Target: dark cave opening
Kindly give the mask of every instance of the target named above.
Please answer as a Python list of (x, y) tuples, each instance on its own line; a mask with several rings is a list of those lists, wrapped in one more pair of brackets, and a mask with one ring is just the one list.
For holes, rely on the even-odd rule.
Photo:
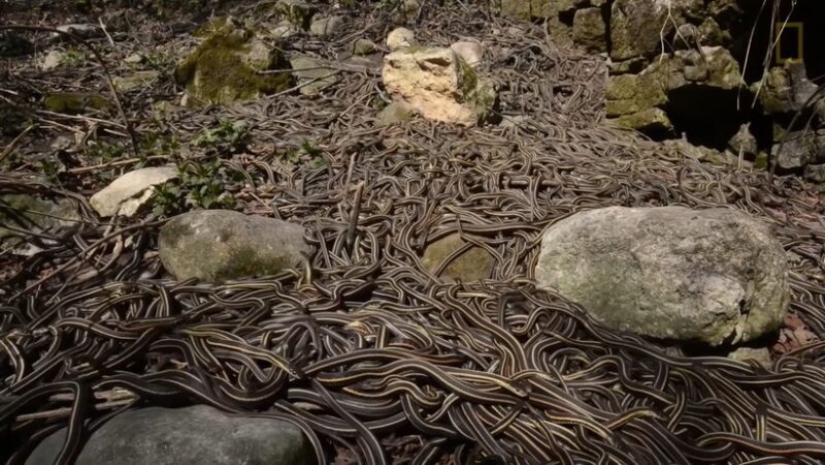
[(751, 122), (751, 131), (757, 138), (757, 142), (760, 146), (771, 143), (765, 132), (770, 130), (770, 125), (761, 114), (761, 108), (752, 106), (754, 96), (748, 91), (739, 92), (705, 85), (689, 85), (668, 92), (668, 102), (664, 108), (675, 129), (677, 135), (685, 134), (688, 141), (694, 145), (703, 146), (723, 151), (727, 146), (728, 142), (739, 130), (742, 124)]

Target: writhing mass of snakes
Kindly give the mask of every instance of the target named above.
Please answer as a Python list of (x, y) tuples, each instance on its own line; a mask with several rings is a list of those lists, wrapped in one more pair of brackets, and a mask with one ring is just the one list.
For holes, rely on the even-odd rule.
[[(85, 221), (26, 261), (21, 271), (3, 284), (5, 303), (0, 309), (0, 450), (8, 463), (23, 463), (32, 446), (59, 428), (69, 427), (58, 463), (70, 463), (90, 434), (123, 409), (151, 405), (209, 404), (225, 411), (283, 419), (303, 429), (320, 463), (328, 463), (331, 447), (349, 451), (360, 464), (435, 463), (577, 464), (820, 463), (825, 459), (825, 372), (820, 341), (783, 355), (769, 367), (722, 358), (672, 356), (648, 341), (599, 326), (573, 303), (547, 290), (537, 289), (531, 280), (543, 228), (575, 212), (612, 205), (641, 206), (738, 207), (774, 224), (792, 258), (792, 308), (816, 335), (825, 331), (825, 309), (818, 205), (792, 180), (781, 186), (767, 183), (764, 174), (734, 167), (711, 167), (641, 139), (603, 127), (594, 116), (599, 97), (585, 78), (595, 72), (587, 59), (553, 60), (541, 37), (527, 34), (515, 43), (495, 42), (512, 48), (495, 68), (505, 112), (530, 114), (530, 121), (520, 125), (466, 129), (420, 121), (401, 126), (375, 126), (368, 100), (376, 96), (374, 75), (349, 75), (331, 96), (312, 105), (292, 97), (261, 101), (260, 107), (234, 110), (274, 140), (305, 137), (321, 142), (327, 166), (288, 171), (269, 152), (223, 161), (245, 175), (243, 182), (231, 187), (247, 211), (303, 223), (315, 251), (305, 268), (280, 275), (215, 284), (169, 280), (151, 251), (158, 227), (100, 226), (83, 197), (58, 191), (76, 202)], [(421, 263), (426, 246), (452, 233), (490, 253), (494, 263), (484, 283), (446, 283)], [(53, 188), (3, 177), (0, 193), (51, 192)], [(387, 452), (405, 434), (421, 438), (412, 455), (393, 457)], [(130, 401), (117, 408), (102, 409), (95, 403), (115, 389), (131, 392)], [(62, 264), (60, 279), (42, 279)], [(66, 415), (42, 414), (63, 408)]]

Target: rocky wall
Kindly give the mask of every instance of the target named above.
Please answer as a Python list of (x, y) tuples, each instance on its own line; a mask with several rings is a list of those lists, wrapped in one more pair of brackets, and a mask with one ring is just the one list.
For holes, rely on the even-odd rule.
[[(769, 161), (776, 164), (779, 172), (797, 172), (814, 181), (825, 182), (825, 100), (818, 85), (825, 85), (825, 1), (815, 0), (777, 0), (776, 16), (771, 17), (771, 3), (745, 0), (499, 0), (498, 6), (502, 15), (546, 22), (549, 36), (557, 43), (604, 55), (610, 66), (605, 90), (607, 116), (622, 126), (638, 130), (658, 139), (685, 138), (693, 144), (715, 149), (764, 167)], [(787, 17), (788, 25), (779, 40), (781, 56), (770, 47), (776, 23), (781, 23)]]

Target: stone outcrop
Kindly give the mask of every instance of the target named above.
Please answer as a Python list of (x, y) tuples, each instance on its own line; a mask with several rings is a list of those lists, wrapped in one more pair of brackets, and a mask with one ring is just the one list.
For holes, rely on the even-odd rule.
[(177, 67), (174, 78), (178, 84), (186, 88), (187, 105), (196, 106), (209, 103), (227, 105), (235, 102), (249, 100), (288, 89), (291, 84), (291, 75), (287, 72), (260, 73), (264, 71), (289, 69), (289, 63), (280, 51), (249, 31), (233, 23), (229, 20), (224, 27), (219, 28)]
[[(765, 15), (760, 15), (761, 4), (730, 0), (498, 0), (499, 11), (506, 16), (545, 21), (549, 35), (556, 44), (574, 46), (591, 53), (606, 53), (609, 72), (606, 82), (607, 115), (619, 126), (643, 132), (655, 138), (679, 138), (685, 133), (691, 142), (731, 153), (761, 167), (776, 164), (778, 169), (806, 175), (810, 180), (820, 179), (819, 169), (805, 166), (823, 164), (815, 136), (788, 133), (788, 138), (800, 141), (782, 145), (789, 150), (778, 151), (780, 136), (790, 124), (794, 113), (802, 111), (814, 132), (825, 128), (825, 95), (809, 77), (809, 73), (822, 74), (822, 52), (814, 47), (804, 51), (804, 61), (777, 61), (768, 69), (762, 69), (762, 58), (771, 53), (769, 29), (775, 27)], [(790, 13), (783, 9), (779, 16), (809, 25), (825, 13), (824, 5), (813, 1), (797, 5)], [(806, 25), (805, 35), (823, 34)], [(809, 38), (806, 43), (819, 43)]]
[(713, 345), (752, 340), (779, 328), (789, 306), (788, 264), (782, 244), (771, 234), (767, 226), (741, 212), (726, 209), (694, 210), (681, 207), (634, 208), (609, 207), (575, 214), (551, 226), (544, 235), (535, 276), (540, 286), (558, 291), (562, 295), (579, 303), (597, 320), (610, 327), (650, 337), (680, 341), (698, 341)]
[(452, 48), (412, 46), (403, 48), (384, 57), (382, 77), (385, 86), (393, 100), (429, 119), (468, 126), (477, 124), (487, 118), (495, 102), (496, 95), (491, 83), (468, 64)]

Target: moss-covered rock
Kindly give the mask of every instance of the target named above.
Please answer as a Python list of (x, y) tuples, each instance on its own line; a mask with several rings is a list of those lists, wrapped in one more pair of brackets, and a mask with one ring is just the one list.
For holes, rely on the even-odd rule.
[(261, 73), (269, 70), (280, 69), (287, 69), (289, 65), (282, 53), (245, 30), (233, 28), (232, 32), (219, 32), (206, 39), (197, 49), (178, 66), (175, 73), (175, 80), (186, 87), (188, 101), (194, 105), (210, 103), (215, 104), (229, 104), (239, 101), (254, 99), (262, 95), (274, 93), (288, 89), (291, 84), (291, 77), (289, 72)]
[(90, 110), (95, 110), (104, 111), (110, 108), (110, 104), (108, 100), (100, 94), (88, 92), (57, 92), (46, 95), (44, 99), (44, 106), (47, 110), (59, 113), (70, 114), (74, 114), (83, 113)]
[(607, 48), (606, 26), (600, 8), (585, 8), (576, 11), (573, 22), (572, 37), (575, 44), (580, 46), (589, 52), (594, 53), (606, 52)]
[(493, 257), (485, 250), (477, 246), (470, 246), (448, 264), (444, 263), (446, 259), (463, 247), (468, 244), (460, 238), (460, 234), (451, 234), (429, 245), (425, 250), (422, 263), (432, 274), (442, 268), (438, 276), (446, 282), (454, 282), (458, 280), (464, 282), (479, 281), (489, 277), (489, 272), (493, 264)]
[(607, 116), (612, 117), (633, 114), (665, 104), (667, 100), (664, 85), (658, 72), (652, 71), (636, 75), (625, 74), (611, 77), (608, 82), (605, 91)]
[(648, 134), (672, 135), (674, 127), (672, 123), (665, 112), (658, 108), (650, 108), (630, 114), (623, 115), (615, 119), (616, 124), (622, 127), (639, 131)]
[(354, 41), (351, 46), (351, 53), (354, 55), (361, 56), (368, 55), (374, 53), (377, 49), (377, 45), (369, 39), (359, 38)]
[(179, 279), (197, 278), (201, 280), (213, 282), (250, 277), (274, 275), (291, 268), (301, 268), (305, 258), (301, 255), (311, 253), (311, 247), (304, 242), (304, 228), (294, 223), (257, 216), (248, 216), (241, 213), (227, 210), (197, 210), (174, 217), (161, 228), (159, 243), (160, 258), (165, 268)]
[(646, 57), (653, 57), (661, 52), (662, 36), (667, 37), (679, 26), (688, 22), (689, 18), (700, 16), (704, 6), (704, 0), (670, 0), (666, 2), (659, 0), (615, 0), (611, 6), (610, 27), (610, 36), (612, 47), (610, 54), (611, 58), (620, 61), (639, 56)]

